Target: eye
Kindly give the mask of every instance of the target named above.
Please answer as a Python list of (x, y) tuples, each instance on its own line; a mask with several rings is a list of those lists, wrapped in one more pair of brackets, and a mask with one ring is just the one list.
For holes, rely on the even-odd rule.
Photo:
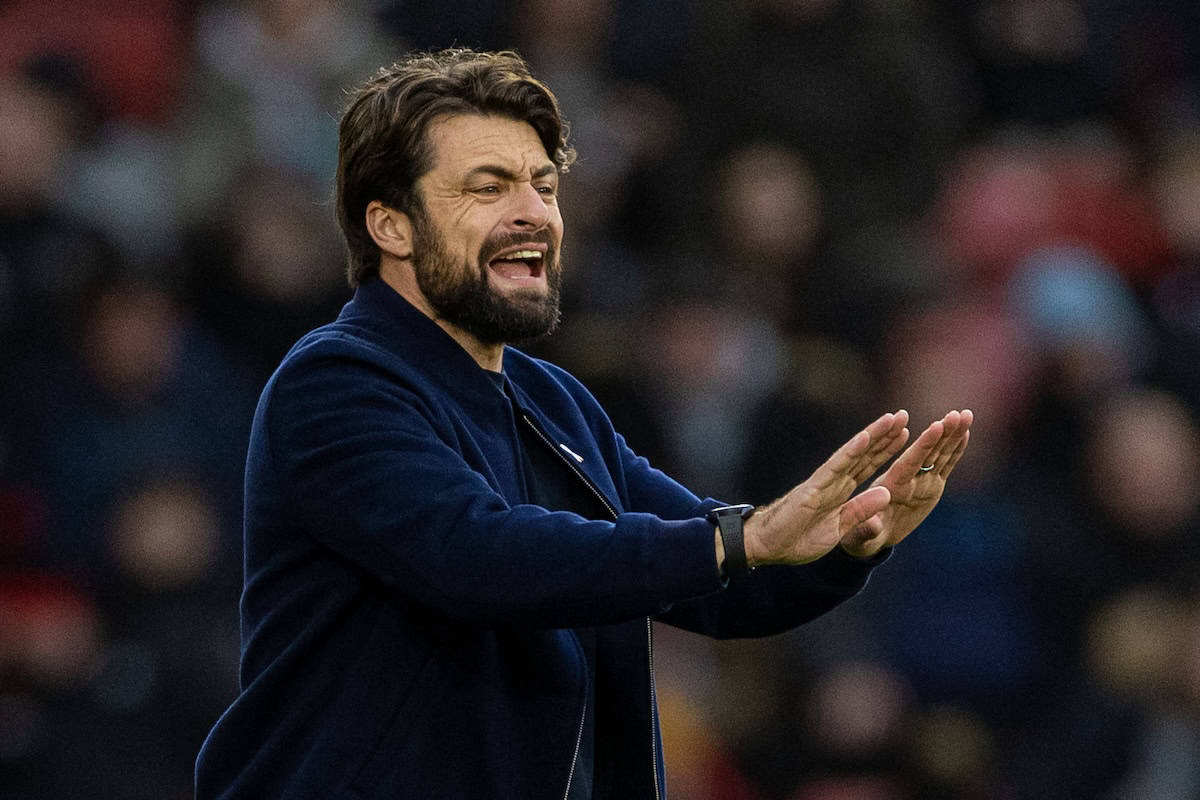
[(537, 187), (537, 191), (542, 195), (551, 196), (555, 195), (556, 191), (556, 187), (549, 185), (546, 185)]
[(498, 194), (500, 190), (499, 186), (494, 184), (489, 184), (475, 189), (474, 191), (479, 194), (492, 195)]

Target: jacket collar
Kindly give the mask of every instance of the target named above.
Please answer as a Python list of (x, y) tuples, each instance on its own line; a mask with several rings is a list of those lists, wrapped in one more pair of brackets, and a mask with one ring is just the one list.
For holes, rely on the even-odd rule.
[[(494, 380), (450, 335), (381, 279), (374, 278), (361, 284), (338, 317), (337, 324), (357, 328), (390, 352), (397, 354), (449, 394), (466, 410), (484, 417), (503, 412), (511, 405), (500, 383)], [(516, 404), (533, 418), (554, 446), (569, 448), (566, 453), (578, 462), (577, 467), (613, 509), (622, 507), (614, 499), (617, 494), (603, 463), (603, 458), (591, 437), (572, 436), (546, 414), (542, 407), (521, 384), (532, 377), (528, 370), (530, 360), (514, 348), (505, 347), (506, 373), (513, 368), (503, 383), (509, 386)]]
[(349, 303), (344, 306), (337, 322), (366, 330), (389, 351), (402, 355), (407, 362), (419, 369), (433, 381), (462, 399), (476, 398), (494, 400), (499, 393), (495, 383), (461, 345), (435, 322), (419, 310), (380, 278), (374, 277), (360, 284)]

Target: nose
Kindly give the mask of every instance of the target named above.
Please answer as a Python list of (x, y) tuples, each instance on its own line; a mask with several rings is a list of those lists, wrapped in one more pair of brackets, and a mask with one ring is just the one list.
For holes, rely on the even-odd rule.
[(551, 213), (547, 203), (539, 191), (530, 183), (519, 183), (514, 193), (510, 210), (512, 227), (521, 230), (538, 230), (546, 226), (549, 222)]

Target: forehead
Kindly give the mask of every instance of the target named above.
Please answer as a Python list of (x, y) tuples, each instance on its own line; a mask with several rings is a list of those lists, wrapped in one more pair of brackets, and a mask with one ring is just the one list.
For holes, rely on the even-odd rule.
[(429, 137), (433, 158), (432, 172), (464, 172), (482, 164), (493, 164), (504, 167), (515, 174), (524, 174), (552, 163), (535, 130), (529, 123), (501, 116), (476, 114), (453, 114), (434, 119), (429, 129)]

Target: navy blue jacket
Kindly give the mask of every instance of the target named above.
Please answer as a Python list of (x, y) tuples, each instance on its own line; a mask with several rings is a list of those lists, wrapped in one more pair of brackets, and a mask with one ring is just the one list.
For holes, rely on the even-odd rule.
[[(771, 635), (817, 616), (861, 589), (873, 565), (836, 553), (800, 568), (765, 568), (726, 584), (715, 564), (713, 528), (702, 516), (718, 502), (701, 500), (632, 452), (591, 395), (565, 371), (509, 348), (503, 358), (518, 408), (456, 342), (378, 278), (361, 286), (336, 321), (297, 342), (266, 387), (254, 418), (246, 475), (241, 693), (212, 730), (197, 760), (196, 799), (227, 798), (563, 798), (570, 779), (584, 704), (591, 688), (602, 687), (596, 719), (596, 797), (662, 797), (663, 769), (654, 696), (650, 618), (718, 637)], [(596, 519), (524, 503), (517, 425), (531, 426), (598, 494)], [(596, 626), (602, 643), (594, 674), (590, 674), (573, 628)]]

